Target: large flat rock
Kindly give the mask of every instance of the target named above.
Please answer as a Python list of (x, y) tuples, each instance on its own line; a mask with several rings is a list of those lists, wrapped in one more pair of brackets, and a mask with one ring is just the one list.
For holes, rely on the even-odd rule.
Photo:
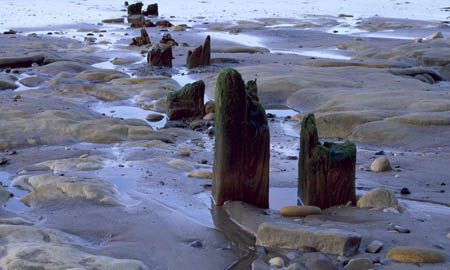
[(333, 254), (347, 256), (353, 256), (357, 251), (361, 242), (361, 237), (359, 234), (337, 229), (321, 228), (314, 227), (282, 222), (267, 222), (260, 225), (257, 232), (256, 241), (256, 245), (267, 247), (271, 247), (293, 249), (299, 249), (307, 247), (312, 247), (323, 253)]

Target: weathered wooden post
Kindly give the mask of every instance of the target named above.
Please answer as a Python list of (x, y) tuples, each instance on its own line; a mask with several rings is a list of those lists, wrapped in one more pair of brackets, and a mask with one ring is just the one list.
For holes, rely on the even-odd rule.
[(201, 80), (193, 83), (189, 83), (184, 86), (180, 90), (169, 93), (167, 97), (168, 109), (168, 116), (170, 120), (178, 120), (186, 118), (194, 119), (203, 117), (204, 105), (204, 100), (205, 86), (204, 82)]
[(342, 143), (336, 143), (326, 142), (322, 145), (320, 144), (314, 116), (312, 113), (303, 118), (300, 137), (300, 151), (298, 171), (298, 194), (305, 205), (311, 205), (319, 207), (323, 209), (336, 205), (345, 204), (349, 201), (355, 202), (355, 176), (356, 148), (355, 144), (349, 141)]
[(208, 35), (203, 45), (198, 47), (192, 52), (193, 51), (188, 51), (188, 54), (186, 60), (187, 67), (190, 69), (196, 67), (210, 65), (211, 52), (210, 41), (210, 36)]
[(215, 139), (215, 149), (213, 173), (213, 195), (218, 206), (229, 200), (243, 201), (262, 208), (268, 208), (269, 180), (270, 136), (265, 110), (261, 104), (249, 96), (241, 76), (235, 69), (227, 68), (220, 73), (216, 84), (215, 101), (215, 128), (216, 132)]

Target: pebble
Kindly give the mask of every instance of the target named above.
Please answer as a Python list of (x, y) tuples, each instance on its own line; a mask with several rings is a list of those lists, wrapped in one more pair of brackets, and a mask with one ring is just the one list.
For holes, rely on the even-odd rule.
[(366, 270), (371, 269), (373, 268), (373, 264), (372, 261), (366, 258), (357, 258), (349, 261), (347, 265), (342, 269), (347, 270)]
[(146, 120), (152, 122), (157, 122), (163, 119), (164, 117), (164, 115), (158, 114), (152, 114), (154, 113), (150, 114), (146, 116)]
[(447, 236), (448, 239), (450, 239), (450, 233), (448, 233)]
[(178, 152), (175, 154), (182, 156), (189, 157), (190, 156), (190, 152), (186, 151), (180, 151), (182, 152)]
[(194, 241), (189, 244), (191, 247), (198, 248), (202, 248), (204, 246), (202, 242), (200, 240), (196, 240)]
[(382, 241), (374, 240), (366, 247), (365, 251), (369, 253), (378, 253), (382, 248), (383, 247), (383, 243), (381, 242)]
[(291, 260), (294, 260), (299, 258), (300, 256), (301, 255), (297, 252), (292, 251), (288, 252), (287, 257), (288, 258)]
[(313, 206), (287, 206), (280, 209), (280, 213), (282, 216), (289, 217), (302, 217), (315, 214), (319, 214), (321, 213), (321, 209), (317, 207)]
[(284, 267), (284, 260), (280, 257), (275, 257), (269, 260), (269, 262), (270, 266), (278, 268)]
[(401, 189), (400, 193), (403, 195), (407, 195), (411, 194), (411, 193), (408, 188), (405, 187)]
[(389, 161), (386, 156), (382, 156), (380, 157), (379, 157), (373, 161), (370, 167), (370, 170), (374, 172), (383, 172), (392, 170), (392, 168)]
[(393, 227), (397, 232), (402, 233), (410, 233), (410, 230), (407, 228), (400, 226), (394, 225), (394, 227)]
[(392, 263), (394, 261), (391, 259), (384, 258), (386, 259), (381, 259), (380, 262), (382, 265), (388, 265)]
[(14, 101), (16, 101), (20, 99), (21, 99), (21, 95), (14, 95), (13, 98)]
[(385, 213), (389, 213), (398, 214), (401, 213), (396, 209), (392, 207), (387, 208), (383, 209), (384, 214)]
[(345, 264), (347, 264), (349, 260), (349, 258), (345, 256), (341, 255), (337, 257), (337, 260), (342, 263)]
[(392, 259), (397, 262), (406, 263), (441, 263), (446, 261), (445, 256), (441, 253), (435, 250), (426, 248), (422, 248), (406, 246), (399, 247), (393, 248), (386, 253), (386, 258)]
[(212, 172), (206, 171), (200, 171), (198, 172), (192, 172), (188, 173), (188, 177), (194, 178), (207, 179), (212, 179)]
[(300, 270), (302, 269), (298, 263), (293, 263), (289, 265), (286, 269), (287, 270)]

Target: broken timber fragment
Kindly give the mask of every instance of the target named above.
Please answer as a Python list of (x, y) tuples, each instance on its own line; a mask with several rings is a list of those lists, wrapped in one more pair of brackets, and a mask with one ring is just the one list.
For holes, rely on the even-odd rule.
[(173, 57), (172, 50), (172, 46), (164, 44), (156, 44), (151, 47), (151, 48), (147, 56), (147, 61), (150, 65), (155, 66), (159, 66), (172, 67), (172, 61)]
[(127, 7), (127, 11), (128, 15), (138, 15), (142, 14), (142, 9), (143, 3), (139, 2), (138, 3), (132, 4)]
[(213, 173), (213, 195), (218, 206), (223, 205), (225, 201), (232, 200), (243, 201), (262, 208), (268, 208), (269, 180), (270, 134), (265, 111), (262, 105), (248, 95), (241, 75), (235, 69), (227, 68), (220, 73), (216, 84), (215, 101), (215, 149)]
[(136, 37), (132, 39), (132, 43), (129, 45), (142, 46), (147, 45), (151, 45), (150, 38), (146, 30), (145, 29), (141, 29), (141, 35), (140, 37)]
[(320, 144), (314, 116), (312, 113), (303, 118), (300, 137), (300, 151), (298, 171), (298, 194), (305, 205), (310, 205), (319, 207), (322, 209), (337, 205), (346, 204), (348, 201), (355, 202), (355, 176), (356, 148), (355, 144), (349, 141), (342, 143), (336, 143), (326, 142), (322, 145)]
[(203, 117), (204, 105), (204, 100), (205, 86), (204, 82), (200, 80), (196, 82), (187, 84), (179, 90), (170, 93), (167, 98), (168, 106), (168, 116), (170, 120), (179, 120), (187, 118), (192, 119), (197, 119)]
[(205, 41), (203, 46), (200, 46), (196, 48), (193, 52), (189, 51), (187, 56), (186, 61), (187, 66), (189, 69), (197, 67), (202, 66), (210, 65), (211, 54), (210, 41), (210, 36), (208, 35)]

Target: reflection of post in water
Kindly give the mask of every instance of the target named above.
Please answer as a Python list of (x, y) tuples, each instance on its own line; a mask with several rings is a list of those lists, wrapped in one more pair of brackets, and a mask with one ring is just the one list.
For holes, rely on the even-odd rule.
[(212, 191), (217, 205), (221, 205), (228, 200), (243, 201), (262, 208), (269, 208), (269, 168), (270, 146), (270, 135), (265, 110), (255, 97), (257, 97), (256, 81), (248, 82), (247, 89), (241, 76), (235, 69), (227, 68), (220, 73), (216, 84), (215, 105), (215, 151), (214, 160), (213, 187)]
[(213, 200), (211, 200), (211, 212), (215, 226), (224, 233), (230, 243), (232, 252), (239, 258), (227, 267), (224, 269), (243, 270), (251, 269), (251, 265), (254, 260), (258, 257), (255, 252), (248, 247), (254, 247), (255, 243), (255, 237), (240, 228), (236, 223), (231, 220), (229, 215), (223, 207), (224, 206), (216, 206)]

